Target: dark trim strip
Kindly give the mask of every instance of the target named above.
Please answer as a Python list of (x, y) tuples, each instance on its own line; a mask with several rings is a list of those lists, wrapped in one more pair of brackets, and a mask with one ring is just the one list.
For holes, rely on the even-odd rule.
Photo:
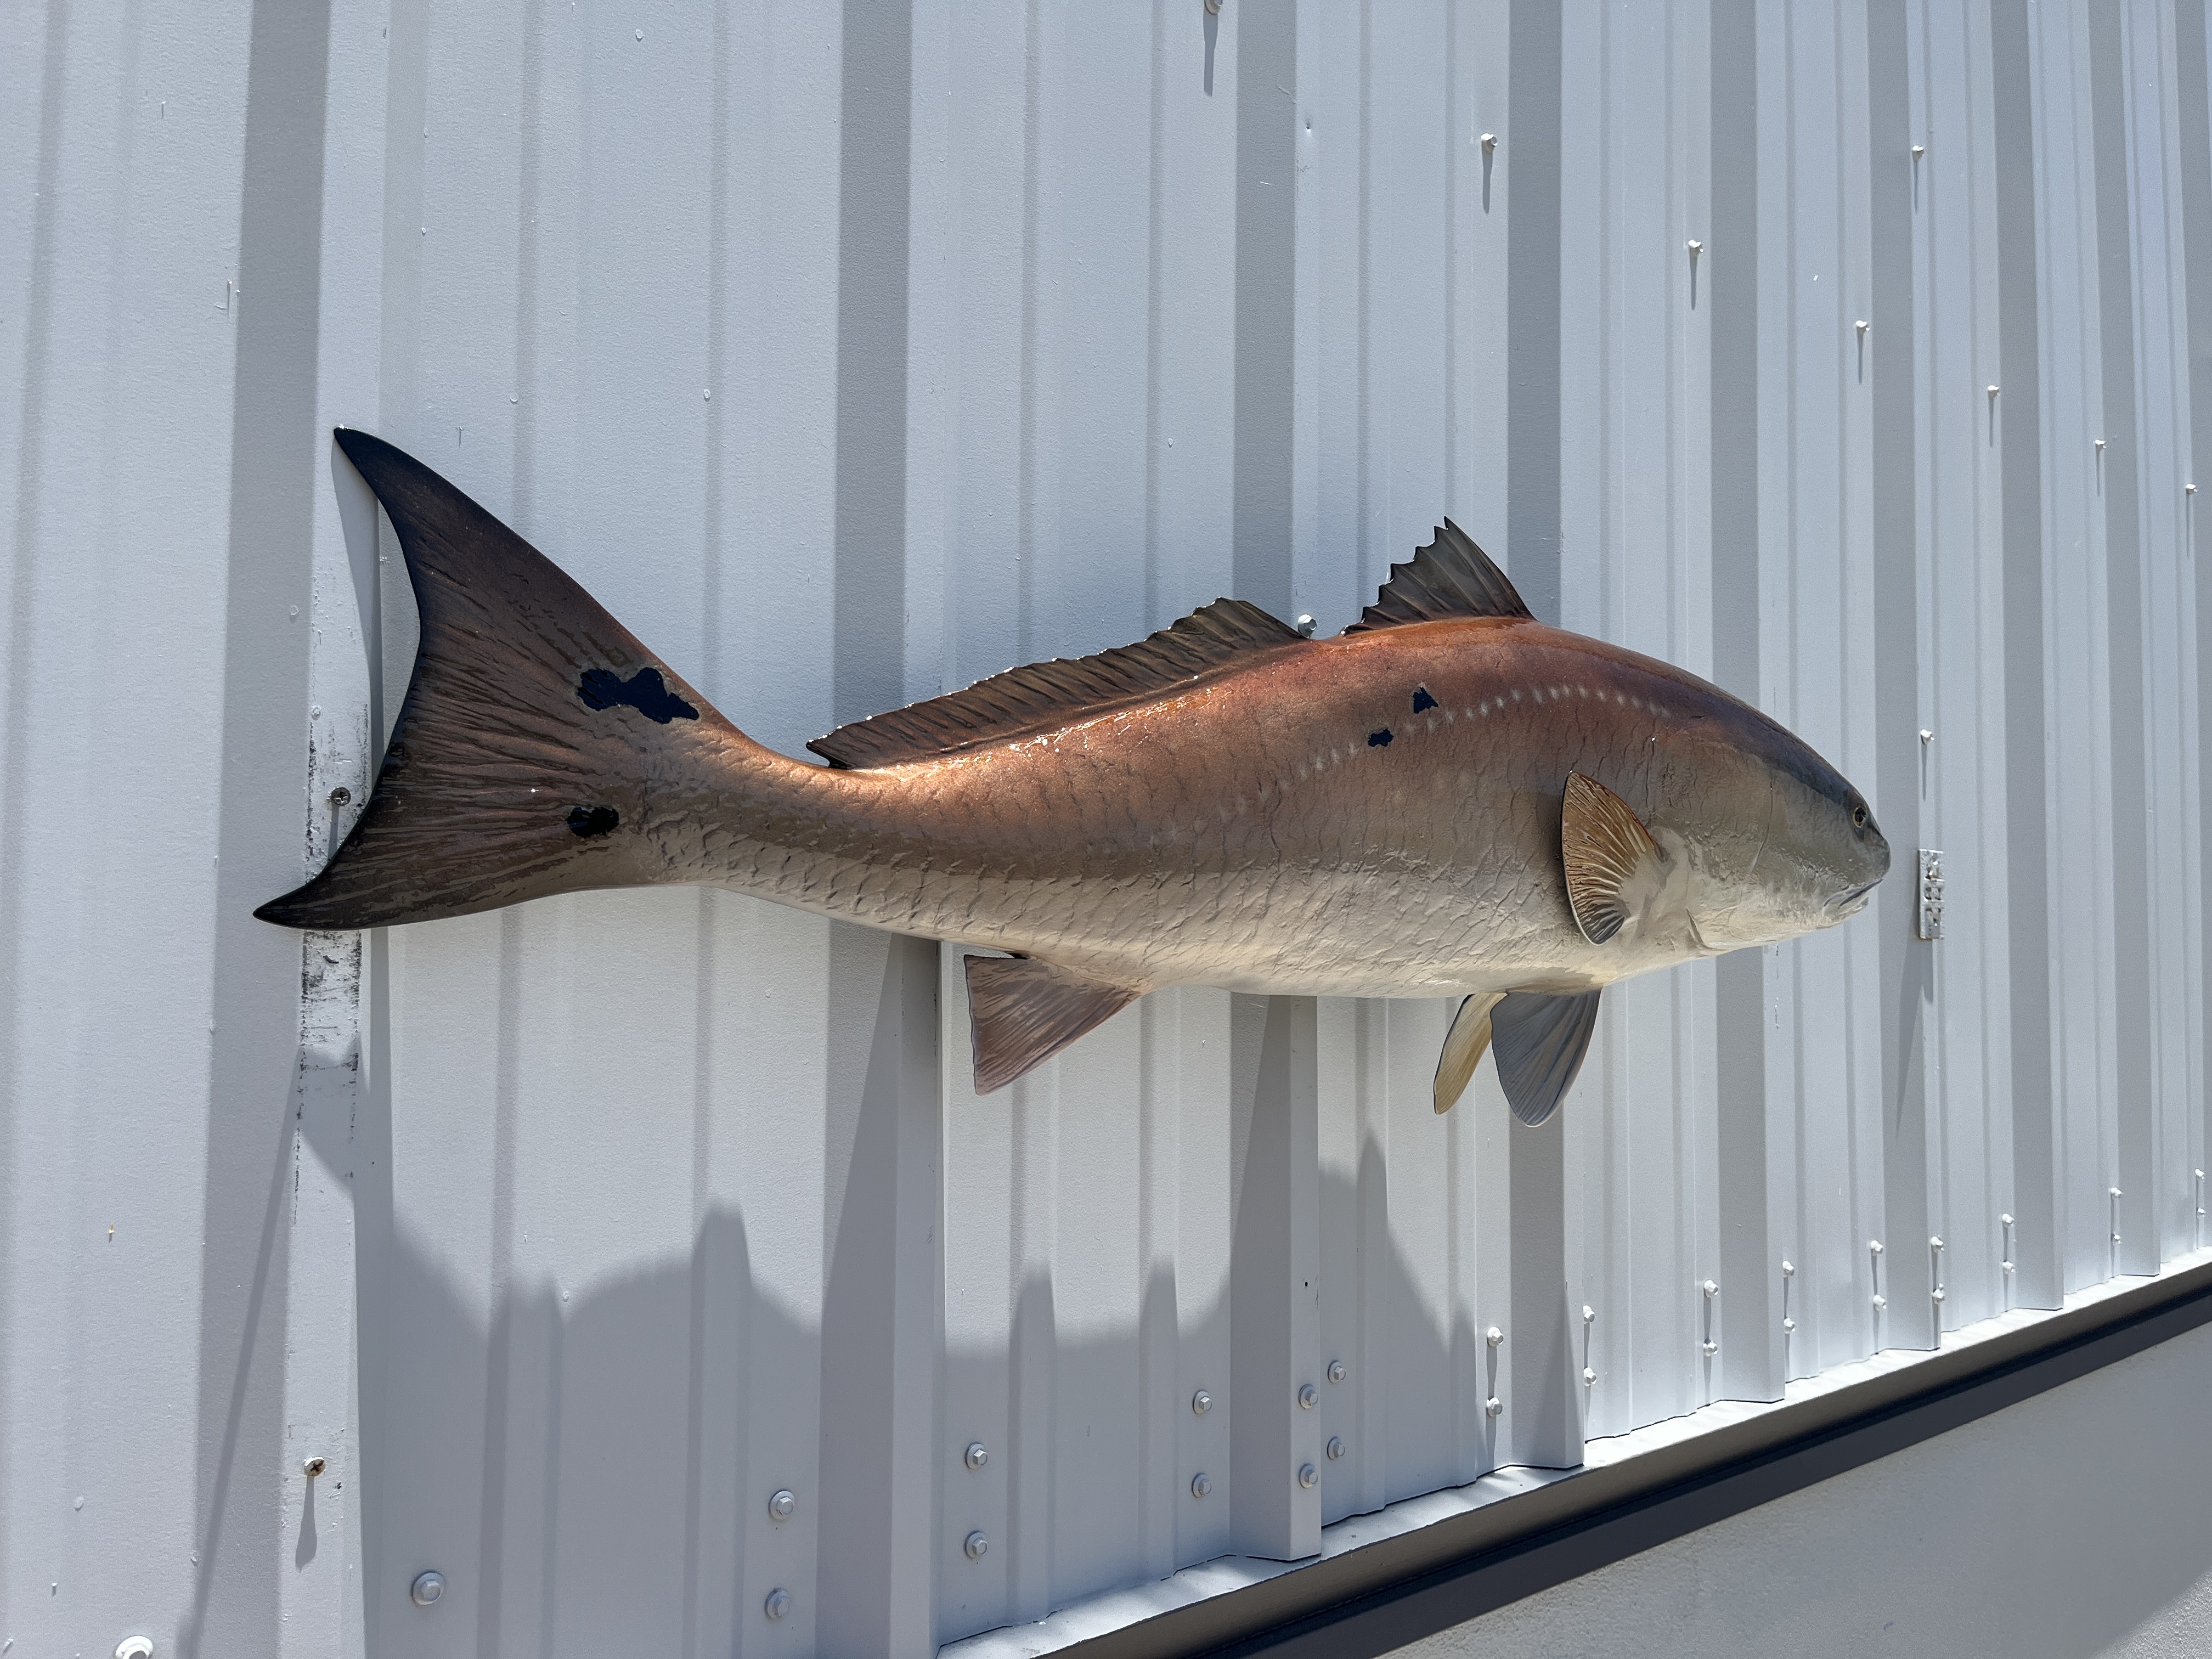
[(1893, 1371), (1568, 1479), (1054, 1650), (1069, 1659), (1368, 1659), (1943, 1433), (2212, 1322), (2212, 1261)]

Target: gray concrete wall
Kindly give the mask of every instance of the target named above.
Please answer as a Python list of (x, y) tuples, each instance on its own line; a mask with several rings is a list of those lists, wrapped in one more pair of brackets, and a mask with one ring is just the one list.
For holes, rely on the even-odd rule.
[(2212, 1327), (2202, 1328), (1936, 1439), (1538, 1595), (1398, 1651), (1407, 1659), (1547, 1659), (1605, 1654), (1649, 1659), (1826, 1659), (1826, 1656), (2005, 1655), (2008, 1659), (2197, 1659), (2212, 1651)]

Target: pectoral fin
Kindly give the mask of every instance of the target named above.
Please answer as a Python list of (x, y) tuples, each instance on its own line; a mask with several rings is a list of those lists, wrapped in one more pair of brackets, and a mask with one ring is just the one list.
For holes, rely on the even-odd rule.
[(1504, 996), (1490, 1017), (1500, 1082), (1515, 1118), (1533, 1127), (1552, 1116), (1581, 1068), (1593, 1034), (1601, 992), (1593, 990), (1570, 995), (1515, 991)]
[(1461, 1003), (1445, 1037), (1433, 1083), (1433, 1109), (1440, 1115), (1449, 1110), (1462, 1097), (1492, 1039), (1492, 1012), (1500, 999), (1500, 994), (1480, 994), (1466, 997)]
[(1103, 982), (1034, 958), (965, 957), (975, 1091), (985, 1096), (1011, 1084), (1139, 998), (1139, 989)]
[(1664, 855), (1652, 836), (1631, 808), (1607, 787), (1577, 772), (1571, 772), (1565, 787), (1562, 821), (1562, 848), (1569, 901), (1579, 928), (1592, 944), (1601, 945), (1612, 939), (1663, 884)]

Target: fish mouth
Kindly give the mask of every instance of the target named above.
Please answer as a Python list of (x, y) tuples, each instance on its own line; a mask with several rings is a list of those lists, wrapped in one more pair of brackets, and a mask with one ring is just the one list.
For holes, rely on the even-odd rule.
[(1882, 878), (1879, 875), (1872, 879), (1839, 893), (1830, 900), (1825, 908), (1837, 921), (1845, 920), (1859, 913), (1865, 908), (1874, 888), (1879, 884)]

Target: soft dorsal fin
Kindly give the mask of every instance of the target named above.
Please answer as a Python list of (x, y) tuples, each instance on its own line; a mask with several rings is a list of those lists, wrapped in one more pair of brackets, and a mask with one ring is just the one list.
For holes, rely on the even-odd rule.
[(805, 746), (841, 768), (866, 768), (925, 759), (1044, 731), (1150, 698), (1251, 660), (1254, 654), (1303, 647), (1304, 637), (1255, 605), (1222, 598), (1133, 645), (1072, 660), (1057, 659), (1011, 669), (963, 690), (842, 726)]
[(1537, 1127), (1549, 1119), (1573, 1083), (1587, 1054), (1595, 1027), (1601, 991), (1564, 994), (1516, 991), (1503, 997), (1491, 1016), (1499, 1080), (1514, 1117), (1525, 1126)]
[(1447, 1033), (1432, 1085), (1432, 1109), (1440, 1115), (1449, 1110), (1463, 1094), (1492, 1036), (1492, 1014), (1502, 994), (1486, 993), (1470, 995), (1462, 1000)]
[(1562, 850), (1569, 900), (1578, 927), (1591, 944), (1602, 945), (1614, 938), (1663, 883), (1665, 854), (1635, 812), (1614, 793), (1579, 772), (1571, 772), (1565, 787), (1562, 815)]
[(969, 994), (975, 1090), (986, 1096), (1017, 1080), (1137, 999), (1140, 990), (1100, 981), (1034, 958), (967, 956), (963, 960)]
[(1457, 617), (1534, 618), (1509, 579), (1468, 535), (1446, 518), (1430, 545), (1418, 550), (1411, 562), (1393, 564), (1389, 579), (1379, 590), (1376, 602), (1365, 608), (1359, 621), (1343, 630), (1347, 634), (1409, 623)]

